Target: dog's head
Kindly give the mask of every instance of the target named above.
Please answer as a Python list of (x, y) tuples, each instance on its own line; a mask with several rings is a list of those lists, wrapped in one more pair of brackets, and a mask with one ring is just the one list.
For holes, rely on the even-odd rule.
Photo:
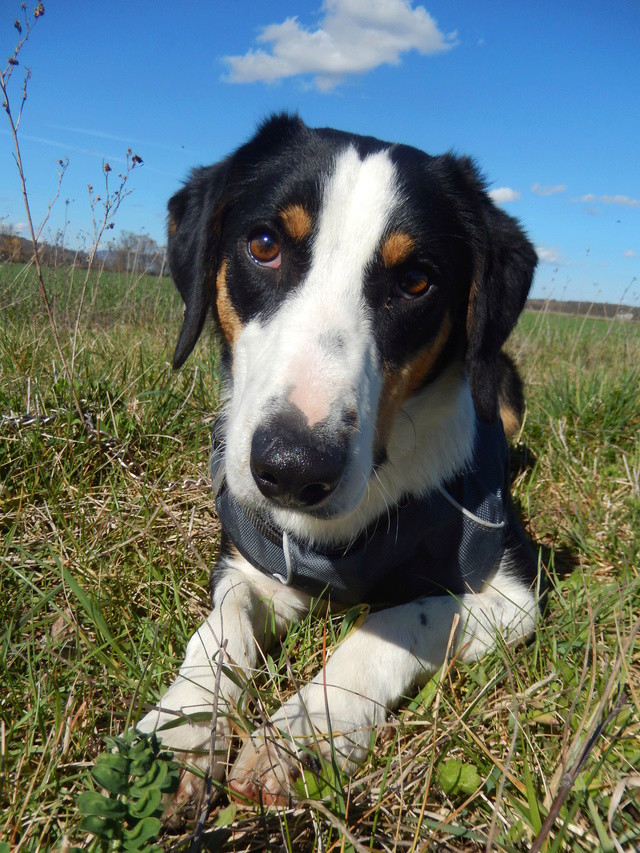
[(478, 416), (489, 422), (497, 418), (497, 358), (525, 303), (536, 261), (536, 253), (516, 221), (494, 206), (472, 161), (447, 154), (433, 158), (417, 149), (327, 129), (309, 129), (296, 117), (276, 116), (261, 126), (255, 137), (218, 165), (195, 170), (189, 182), (169, 201), (169, 263), (187, 310), (173, 361), (178, 368), (192, 351), (211, 309), (218, 324), (229, 375), (225, 460), (227, 481), (238, 499), (256, 507), (267, 504), (282, 515), (330, 518), (356, 511), (370, 485), (384, 468), (401, 415), (457, 364), (461, 385), (470, 391)]

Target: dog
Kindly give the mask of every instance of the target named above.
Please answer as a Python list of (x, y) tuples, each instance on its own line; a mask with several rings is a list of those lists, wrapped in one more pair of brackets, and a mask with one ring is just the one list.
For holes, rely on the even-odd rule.
[[(503, 427), (516, 425), (522, 404), (519, 375), (501, 350), (526, 302), (538, 256), (518, 222), (494, 205), (474, 161), (451, 154), (430, 156), (417, 149), (327, 128), (311, 129), (296, 115), (280, 114), (265, 120), (251, 140), (216, 165), (197, 169), (168, 203), (168, 254), (171, 274), (186, 306), (173, 363), (179, 369), (194, 347), (211, 313), (221, 341), (226, 400), (213, 432), (212, 475), (222, 530), (220, 554), (212, 573), (212, 612), (190, 640), (178, 676), (159, 702), (138, 724), (140, 732), (156, 731), (163, 744), (219, 781), (226, 775), (236, 795), (269, 805), (290, 803), (302, 765), (318, 767), (325, 758), (349, 773), (367, 757), (375, 728), (408, 695), (438, 671), (449, 651), (463, 661), (473, 661), (500, 643), (522, 642), (533, 633), (539, 607), (538, 562), (510, 502), (507, 446)], [(233, 718), (249, 677), (261, 664), (263, 651), (326, 597), (339, 606), (364, 605), (364, 616), (333, 652), (324, 668), (276, 711), (266, 725), (248, 737), (229, 771)], [(185, 802), (198, 793), (199, 777), (185, 772), (175, 802)]]

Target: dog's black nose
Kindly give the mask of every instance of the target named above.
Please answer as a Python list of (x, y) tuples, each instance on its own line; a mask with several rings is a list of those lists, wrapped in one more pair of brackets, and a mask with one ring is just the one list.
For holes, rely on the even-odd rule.
[(289, 507), (311, 507), (318, 504), (336, 488), (346, 465), (347, 457), (347, 443), (333, 443), (324, 439), (317, 430), (312, 430), (297, 423), (297, 418), (282, 416), (270, 421), (256, 430), (252, 439), (250, 465), (254, 480), (263, 495), (278, 504)]

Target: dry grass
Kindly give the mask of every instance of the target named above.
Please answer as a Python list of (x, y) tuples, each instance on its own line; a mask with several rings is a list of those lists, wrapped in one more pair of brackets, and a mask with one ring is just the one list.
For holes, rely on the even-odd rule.
[[(23, 849), (50, 849), (66, 843), (85, 844), (75, 803), (105, 735), (123, 730), (178, 667), (186, 641), (207, 609), (207, 571), (217, 552), (218, 527), (207, 479), (208, 435), (218, 397), (215, 348), (202, 345), (183, 371), (174, 376), (168, 362), (182, 310), (168, 280), (104, 278), (90, 282), (88, 307), (83, 313), (75, 365), (76, 390), (94, 429), (88, 433), (76, 414), (30, 279), (7, 265), (0, 269), (0, 651), (1, 695), (0, 839)], [(369, 760), (352, 780), (335, 779), (333, 789), (293, 810), (261, 812), (229, 805), (221, 789), (202, 840), (205, 849), (254, 850), (528, 850), (554, 808), (559, 816), (545, 838), (547, 850), (633, 850), (640, 842), (640, 810), (636, 796), (640, 775), (640, 669), (634, 633), (640, 608), (639, 554), (640, 506), (640, 332), (638, 325), (525, 314), (510, 346), (527, 375), (529, 403), (526, 422), (514, 449), (516, 500), (556, 585), (545, 622), (529, 647), (500, 650), (471, 667), (451, 663), (379, 731)], [(342, 628), (340, 613), (300, 623), (266, 661), (252, 688), (245, 722), (252, 726), (321, 665), (323, 638), (331, 646)], [(48, 274), (64, 343), (75, 316), (71, 273)], [(164, 836), (167, 849), (188, 849), (193, 829), (181, 836)], [(465, 785), (448, 784), (455, 759), (465, 768)]]

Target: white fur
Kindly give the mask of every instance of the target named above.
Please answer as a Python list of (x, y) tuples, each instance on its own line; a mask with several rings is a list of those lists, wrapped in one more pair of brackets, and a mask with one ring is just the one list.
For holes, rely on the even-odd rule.
[[(316, 748), (328, 757), (331, 742), (342, 768), (349, 773), (367, 756), (373, 727), (385, 721), (390, 710), (438, 670), (445, 658), (455, 617), (459, 620), (451, 650), (463, 661), (471, 663), (502, 642), (517, 642), (533, 633), (537, 612), (536, 593), (509, 574), (508, 566), (502, 565), (480, 593), (429, 597), (370, 614), (336, 649), (323, 670), (271, 716), (269, 726), (253, 735), (252, 742), (237, 759), (236, 771), (253, 756), (247, 754), (271, 739), (270, 729), (277, 728), (303, 749)], [(235, 709), (243, 694), (242, 684), (248, 681), (269, 645), (309, 609), (310, 596), (283, 585), (252, 568), (242, 557), (225, 560), (224, 574), (217, 586), (212, 613), (191, 639), (178, 677), (164, 695), (158, 708), (150, 712), (137, 726), (147, 733), (181, 717), (185, 724), (158, 733), (165, 745), (173, 750), (190, 753), (189, 760), (203, 768), (209, 765), (211, 720), (188, 721), (189, 715), (204, 711), (211, 713), (217, 700), (214, 777), (221, 780), (225, 772)], [(219, 665), (235, 673), (233, 679), (220, 672), (220, 691), (215, 699)]]
[[(363, 293), (366, 266), (373, 259), (397, 200), (395, 169), (386, 151), (361, 159), (351, 146), (338, 156), (335, 169), (325, 184), (309, 272), (294, 293), (285, 300), (266, 326), (263, 321), (252, 321), (240, 332), (233, 354), (233, 387), (228, 406), (228, 429), (225, 461), (228, 484), (237, 499), (252, 506), (266, 506), (266, 501), (257, 488), (249, 467), (251, 439), (258, 424), (287, 401), (295, 403), (311, 424), (334, 416), (337, 428), (346, 409), (357, 411), (358, 429), (353, 433), (346, 470), (328, 502), (331, 513), (340, 516), (352, 511), (363, 498), (371, 472), (376, 414), (382, 379), (378, 353)], [(303, 534), (296, 522), (300, 515), (274, 510), (275, 519)], [(332, 348), (325, 343), (329, 339), (340, 339), (344, 346)]]

